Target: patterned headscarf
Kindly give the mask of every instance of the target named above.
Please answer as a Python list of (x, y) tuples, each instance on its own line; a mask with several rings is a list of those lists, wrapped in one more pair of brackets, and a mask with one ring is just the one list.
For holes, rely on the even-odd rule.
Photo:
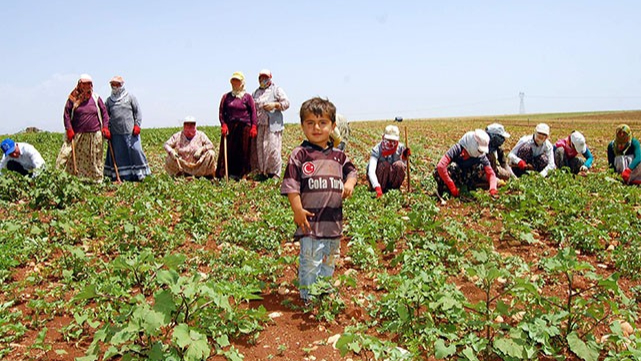
[[(93, 90), (93, 84), (90, 79), (86, 79), (81, 77), (77, 84), (76, 88), (69, 95), (68, 99), (72, 101), (73, 105), (73, 109), (75, 109), (81, 104), (88, 100), (92, 96)], [(84, 85), (88, 83), (88, 86)]]
[(625, 124), (620, 124), (616, 129), (614, 144), (614, 151), (616, 155), (620, 155), (624, 154), (630, 146), (632, 137), (632, 132), (629, 126)]
[(232, 95), (237, 98), (242, 98), (245, 94), (246, 93), (245, 88), (245, 78), (243, 73), (239, 71), (233, 73), (231, 79), (236, 79), (240, 81), (241, 81), (241, 85), (239, 89), (237, 90), (232, 89)]

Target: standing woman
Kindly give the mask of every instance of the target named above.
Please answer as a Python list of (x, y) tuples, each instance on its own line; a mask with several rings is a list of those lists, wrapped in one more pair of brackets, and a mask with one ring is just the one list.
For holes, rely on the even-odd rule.
[[(230, 178), (238, 180), (251, 172), (251, 161), (252, 143), (255, 139), (257, 135), (257, 119), (255, 105), (252, 96), (245, 91), (245, 78), (242, 72), (234, 72), (230, 80), (232, 87), (232, 91), (223, 95), (220, 103), (219, 112), (219, 119), (221, 123), (221, 139), (216, 174), (217, 178), (225, 178), (225, 161), (228, 161), (227, 167)], [(225, 157), (224, 143), (226, 137), (227, 141), (227, 156)]]
[[(146, 157), (142, 149), (140, 137), (142, 115), (136, 98), (125, 90), (123, 77), (115, 75), (110, 81), (112, 92), (105, 105), (110, 118), (111, 145), (115, 156), (120, 178), (127, 181), (140, 181), (151, 174)], [(111, 152), (107, 152), (103, 174), (113, 180), (117, 179)]]
[(262, 180), (269, 178), (280, 178), (282, 166), (282, 159), (281, 155), (282, 147), (282, 136), (284, 128), (283, 111), (289, 108), (290, 103), (286, 94), (283, 89), (273, 83), (271, 71), (264, 69), (259, 72), (259, 88), (255, 90), (253, 94), (257, 115), (257, 127), (256, 152), (258, 177)]
[[(110, 140), (109, 117), (106, 108), (101, 98), (93, 92), (92, 78), (86, 74), (82, 74), (75, 89), (70, 93), (64, 109), (63, 118), (67, 141), (72, 143), (74, 151), (73, 157), (75, 158), (73, 162), (66, 161), (61, 163), (59, 159), (63, 156), (64, 144), (56, 164), (65, 164), (65, 170), (70, 173), (98, 182), (102, 181), (104, 169), (102, 136)], [(77, 166), (77, 174), (74, 171)]]
[(609, 167), (621, 175), (626, 184), (630, 184), (641, 185), (641, 145), (638, 139), (634, 138), (630, 126), (623, 124), (616, 127), (615, 139), (609, 143), (607, 150), (608, 160)]

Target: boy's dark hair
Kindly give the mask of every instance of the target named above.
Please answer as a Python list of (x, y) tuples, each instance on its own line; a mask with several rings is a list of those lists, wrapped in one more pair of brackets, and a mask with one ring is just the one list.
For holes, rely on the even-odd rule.
[(319, 97), (315, 97), (310, 99), (309, 99), (302, 104), (300, 110), (300, 120), (302, 125), (305, 114), (310, 113), (319, 116), (328, 115), (332, 123), (336, 123), (336, 108), (332, 102), (327, 99), (323, 99)]

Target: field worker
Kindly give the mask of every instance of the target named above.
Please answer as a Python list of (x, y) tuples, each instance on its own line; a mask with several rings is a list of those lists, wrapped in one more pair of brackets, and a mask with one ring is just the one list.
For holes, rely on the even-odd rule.
[(176, 133), (164, 144), (164, 148), (168, 154), (165, 162), (165, 169), (171, 176), (189, 176), (213, 178), (215, 171), (215, 153), (213, 144), (204, 132), (197, 130), (195, 117), (187, 116), (181, 122), (183, 126), (182, 131)]
[[(109, 127), (109, 116), (101, 98), (93, 92), (93, 80), (88, 74), (81, 74), (76, 87), (70, 94), (65, 106), (63, 116), (67, 142), (63, 145), (56, 164), (60, 168), (64, 168), (67, 172), (78, 175), (98, 182), (102, 181), (104, 169), (103, 144), (103, 138), (111, 139)], [(70, 144), (73, 151), (69, 152)]]
[(411, 150), (399, 142), (400, 134), (398, 127), (394, 125), (388, 125), (385, 129), (381, 142), (372, 148), (369, 162), (367, 168), (367, 173), (370, 186), (376, 193), (378, 199), (389, 189), (399, 189), (404, 181), (407, 168), (407, 160)]
[(632, 136), (632, 131), (628, 125), (622, 124), (616, 128), (615, 139), (609, 143), (607, 150), (609, 167), (622, 176), (623, 180), (626, 184), (641, 184), (641, 168), (639, 165), (641, 162), (641, 146), (638, 140)]
[(526, 173), (526, 171), (538, 171), (541, 176), (546, 177), (549, 171), (555, 169), (553, 147), (551, 143), (548, 139), (550, 135), (550, 128), (546, 123), (541, 123), (536, 126), (535, 131), (532, 135), (523, 136), (514, 147), (509, 154), (508, 159), (514, 173), (518, 177)]
[(271, 70), (264, 69), (259, 72), (259, 88), (254, 91), (253, 96), (257, 117), (257, 137), (254, 143), (256, 149), (252, 153), (252, 157), (256, 159), (256, 168), (258, 180), (264, 180), (270, 178), (280, 178), (282, 169), (282, 136), (284, 128), (284, 120), (282, 112), (288, 109), (290, 105), (289, 99), (282, 88), (273, 83)]
[(502, 146), (506, 140), (511, 136), (500, 123), (494, 123), (487, 126), (485, 130), (490, 138), (489, 147), (489, 151), (487, 155), (493, 170), (501, 183), (500, 181), (505, 181), (515, 176), (511, 168), (508, 164), (508, 160), (505, 154), (505, 152)]
[(335, 148), (345, 151), (346, 146), (349, 139), (350, 133), (349, 123), (346, 117), (341, 114), (336, 113), (336, 125), (333, 132), (330, 135), (330, 140)]
[(31, 174), (31, 178), (36, 177), (43, 168), (45, 163), (39, 152), (30, 144), (22, 142), (16, 142), (10, 138), (6, 138), (0, 144), (3, 154), (2, 160), (0, 162), (0, 173), (6, 169), (20, 173), (22, 175), (27, 175)]
[(497, 196), (497, 179), (488, 159), (486, 155), (489, 150), (490, 137), (486, 132), (480, 129), (468, 132), (461, 138), (459, 142), (450, 148), (438, 163), (433, 175), (436, 181), (438, 194), (443, 195), (447, 190), (454, 197), (458, 197), (460, 192), (459, 187), (466, 186), (470, 189), (486, 186), (489, 182), (489, 191), (492, 196)]
[[(251, 172), (251, 153), (254, 148), (251, 146), (258, 134), (255, 104), (252, 96), (245, 91), (245, 78), (242, 72), (234, 72), (230, 80), (232, 90), (222, 96), (219, 108), (219, 118), (221, 125), (221, 138), (216, 176), (218, 178), (226, 178), (226, 168), (231, 179), (239, 180)], [(225, 153), (225, 140), (227, 149)], [(224, 163), (227, 162), (227, 169)]]
[[(585, 173), (591, 168), (594, 158), (587, 145), (584, 135), (577, 131), (574, 131), (566, 138), (559, 139), (555, 144), (554, 155), (555, 164), (556, 168), (569, 167), (572, 174)], [(576, 156), (580, 154), (585, 157), (585, 161)]]
[[(124, 88), (124, 79), (120, 76), (114, 76), (110, 81), (112, 93), (105, 103), (110, 119), (109, 128), (112, 136), (110, 144), (113, 148), (119, 175), (122, 180), (129, 181), (140, 181), (152, 173), (142, 148), (140, 136), (142, 116), (137, 99)], [(117, 177), (111, 152), (107, 152), (105, 163), (104, 175), (115, 181)]]
[(309, 286), (315, 283), (318, 277), (332, 277), (336, 261), (340, 254), (340, 241), (342, 234), (343, 213), (342, 209), (343, 199), (351, 196), (357, 180), (357, 170), (344, 152), (332, 146), (329, 142), (329, 138), (336, 124), (336, 108), (330, 101), (316, 97), (303, 102), (300, 111), (301, 126), (306, 139), (300, 146), (293, 149), (288, 162), (281, 187), (281, 194), (287, 195), (294, 214), (294, 221), (297, 227), (294, 237), (300, 241), (300, 258), (299, 273), (300, 297), (308, 304), (312, 298), (309, 291)]

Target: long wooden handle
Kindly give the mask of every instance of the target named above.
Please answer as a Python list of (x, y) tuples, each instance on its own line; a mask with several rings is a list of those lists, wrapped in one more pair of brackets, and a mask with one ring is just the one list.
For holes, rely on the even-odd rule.
[[(411, 177), (410, 168), (410, 164), (409, 153), (407, 156), (407, 189), (408, 193), (411, 192), (411, 187), (410, 183)], [(406, 149), (409, 149), (408, 139), (407, 132), (407, 128), (408, 127), (404, 126), (405, 139), (405, 143)]]
[(118, 169), (117, 165), (111, 140), (108, 139), (108, 147), (109, 147), (113, 163), (116, 175), (116, 179), (118, 183), (121, 183), (121, 179), (120, 178)]
[(225, 178), (227, 182), (228, 180), (228, 163), (227, 144), (227, 139), (225, 135), (223, 139), (224, 150), (225, 168)]
[(74, 174), (77, 175), (78, 175), (77, 164), (76, 159), (75, 144), (73, 138), (71, 141), (72, 153), (72, 157), (74, 170)]

